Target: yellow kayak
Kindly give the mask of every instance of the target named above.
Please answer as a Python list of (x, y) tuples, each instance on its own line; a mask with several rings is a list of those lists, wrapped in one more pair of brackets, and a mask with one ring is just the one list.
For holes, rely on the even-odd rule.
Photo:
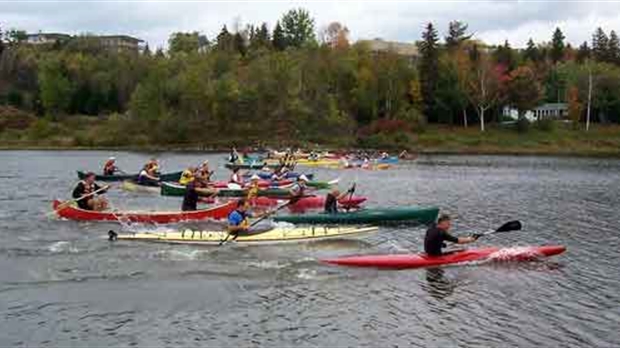
[[(267, 244), (291, 242), (303, 242), (345, 237), (356, 236), (377, 231), (378, 227), (371, 226), (355, 227), (333, 227), (310, 226), (306, 227), (278, 227), (265, 231), (261, 231), (245, 235), (240, 235), (234, 242), (244, 244)], [(148, 233), (122, 234), (114, 235), (113, 239), (187, 244), (217, 245), (228, 236), (227, 231), (203, 231), (185, 230), (178, 232)]]

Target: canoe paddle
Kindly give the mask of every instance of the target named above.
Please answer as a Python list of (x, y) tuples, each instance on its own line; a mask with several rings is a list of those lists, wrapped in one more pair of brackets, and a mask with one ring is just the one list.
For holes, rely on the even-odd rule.
[[(349, 190), (350, 191), (349, 200), (350, 201), (351, 201), (356, 188), (356, 182), (354, 182)], [(351, 207), (348, 204), (346, 207), (345, 205), (345, 209), (347, 212), (349, 211)]]
[(517, 231), (522, 229), (522, 225), (520, 221), (516, 220), (512, 221), (510, 221), (502, 225), (498, 228), (497, 229), (482, 233), (473, 234), (473, 237), (477, 239), (483, 236), (492, 235), (490, 234), (498, 233), (514, 231)]
[(69, 205), (73, 203), (89, 197), (94, 195), (100, 192), (108, 189), (112, 187), (109, 185), (105, 185), (99, 189), (75, 199), (68, 200), (62, 203), (55, 208), (53, 213), (54, 213), (65, 208)]

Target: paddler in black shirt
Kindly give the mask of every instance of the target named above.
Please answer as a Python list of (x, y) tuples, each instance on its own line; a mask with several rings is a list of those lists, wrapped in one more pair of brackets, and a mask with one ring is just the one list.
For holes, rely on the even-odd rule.
[(196, 180), (192, 179), (186, 186), (186, 188), (182, 205), (182, 211), (193, 211), (197, 210), (197, 205), (199, 198), (198, 192), (196, 190)]
[(427, 230), (424, 243), (425, 252), (430, 256), (442, 256), (442, 248), (446, 247), (444, 242), (447, 241), (459, 244), (467, 244), (477, 240), (476, 236), (468, 237), (456, 237), (448, 233), (451, 226), (451, 220), (449, 216), (444, 214), (440, 216), (436, 224), (432, 226)]
[(78, 182), (72, 193), (72, 198), (78, 199), (77, 202), (79, 208), (86, 210), (94, 210), (98, 211), (105, 210), (108, 204), (104, 197), (94, 197), (95, 193), (102, 194), (110, 187), (108, 186), (102, 187), (95, 183), (95, 174), (91, 172), (87, 172), (83, 180)]
[(345, 198), (347, 194), (351, 194), (354, 188), (352, 188), (345, 192), (341, 194), (337, 188), (335, 188), (329, 193), (328, 193), (325, 200), (324, 211), (327, 214), (338, 214), (338, 204), (339, 200)]

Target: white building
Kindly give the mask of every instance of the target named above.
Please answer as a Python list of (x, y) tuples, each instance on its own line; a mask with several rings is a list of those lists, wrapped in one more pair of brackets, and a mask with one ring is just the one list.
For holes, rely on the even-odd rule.
[[(537, 107), (532, 110), (526, 112), (524, 116), (528, 121), (536, 121), (544, 119), (565, 119), (568, 115), (568, 105), (565, 103), (547, 103)], [(506, 106), (503, 110), (503, 116), (509, 117), (515, 120), (519, 119), (518, 118), (518, 110), (512, 107)]]

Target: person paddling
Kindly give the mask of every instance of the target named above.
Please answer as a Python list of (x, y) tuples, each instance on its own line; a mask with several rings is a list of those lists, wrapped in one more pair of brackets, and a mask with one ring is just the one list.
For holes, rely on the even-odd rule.
[[(87, 172), (84, 179), (78, 182), (72, 193), (72, 197), (79, 200), (77, 202), (79, 208), (86, 210), (94, 210), (99, 211), (107, 209), (108, 203), (104, 197), (96, 197), (93, 195), (86, 197), (83, 196), (91, 194), (96, 191), (100, 191), (100, 194), (105, 193), (109, 187), (109, 186), (100, 187), (95, 181), (95, 174), (91, 172)], [(81, 197), (85, 198), (80, 199)]]
[(238, 189), (242, 188), (244, 184), (242, 176), (239, 168), (234, 168), (231, 176), (229, 182), (229, 188), (234, 189)]
[(324, 208), (324, 212), (327, 214), (338, 214), (338, 204), (339, 200), (345, 198), (347, 194), (352, 194), (354, 188), (352, 187), (344, 193), (340, 193), (339, 189), (335, 187), (332, 191), (327, 194), (325, 201)]
[(289, 192), (292, 197), (298, 199), (304, 196), (306, 192), (307, 188), (308, 190), (307, 184), (309, 180), (306, 175), (302, 174), (303, 175), (298, 176), (296, 183), (290, 188)]
[(440, 216), (436, 224), (435, 224), (428, 229), (425, 236), (424, 245), (425, 252), (430, 256), (440, 256), (443, 254), (441, 249), (446, 247), (445, 241), (447, 241), (458, 244), (466, 244), (474, 242), (478, 239), (475, 235), (470, 237), (456, 237), (448, 233), (451, 226), (451, 217), (445, 214)]
[(196, 184), (197, 184), (195, 180), (191, 180), (186, 184), (186, 188), (182, 205), (182, 211), (193, 211), (197, 210), (197, 205), (199, 198), (198, 192), (196, 190)]
[(229, 163), (234, 164), (236, 164), (240, 160), (236, 147), (233, 146), (230, 151), (228, 159)]
[(251, 213), (247, 212), (247, 205), (245, 199), (240, 199), (237, 203), (237, 207), (229, 214), (227, 219), (228, 223), (227, 227), (228, 233), (234, 237), (234, 239), (240, 234), (247, 233), (249, 229), (249, 225), (248, 218), (252, 217)]
[(187, 185), (195, 180), (196, 174), (197, 169), (194, 167), (189, 167), (183, 171), (179, 180), (179, 184), (183, 185)]
[(149, 164), (148, 164), (144, 166), (144, 167), (139, 173), (137, 181), (139, 185), (150, 186), (159, 186), (159, 179), (158, 177), (151, 174), (153, 170), (149, 170)]
[(113, 175), (117, 172), (120, 172), (120, 170), (116, 165), (116, 158), (114, 157), (109, 157), (105, 164), (104, 165), (103, 171), (103, 175), (110, 176), (108, 175)]

